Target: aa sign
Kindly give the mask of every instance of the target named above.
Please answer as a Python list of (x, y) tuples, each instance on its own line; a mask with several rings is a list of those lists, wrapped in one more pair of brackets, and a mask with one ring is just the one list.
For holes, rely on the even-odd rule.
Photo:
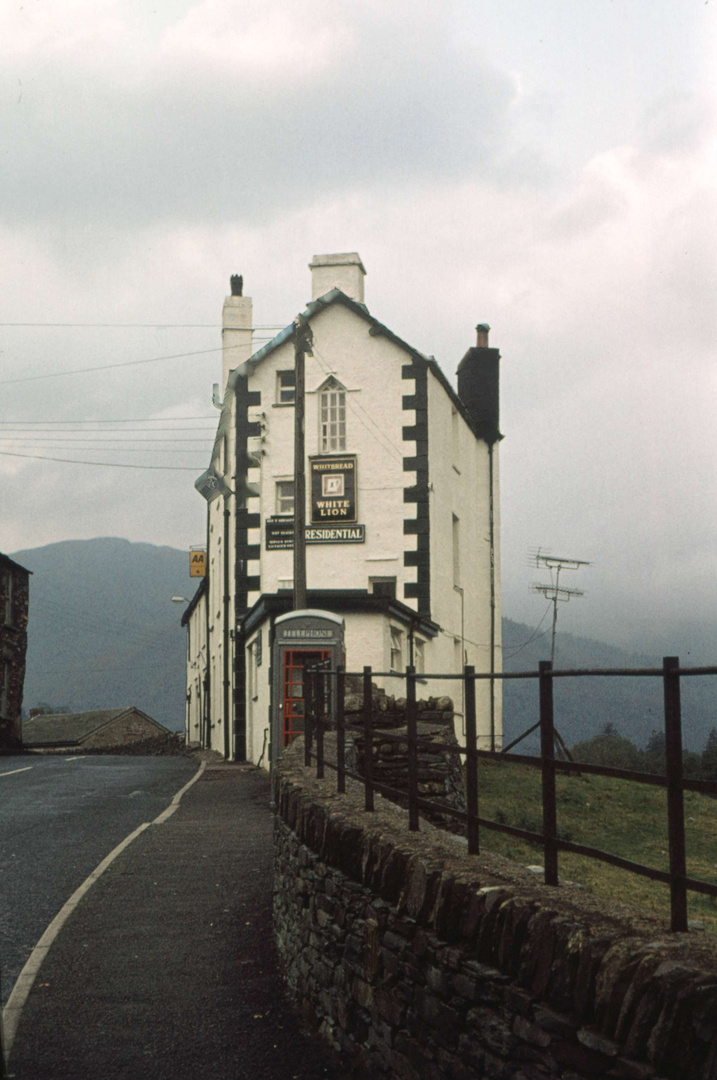
[(206, 576), (206, 551), (190, 551), (190, 577), (202, 577)]

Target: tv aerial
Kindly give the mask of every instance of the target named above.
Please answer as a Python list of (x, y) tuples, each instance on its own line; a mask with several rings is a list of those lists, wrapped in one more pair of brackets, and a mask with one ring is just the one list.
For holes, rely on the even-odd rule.
[(569, 602), (571, 598), (585, 596), (584, 590), (560, 586), (560, 575), (562, 570), (577, 570), (582, 567), (591, 565), (589, 561), (549, 554), (539, 548), (530, 552), (529, 558), (530, 564), (539, 568), (543, 567), (549, 570), (551, 579), (550, 583), (532, 583), (531, 592), (541, 594), (553, 604), (553, 613), (551, 651), (551, 664), (554, 664), (558, 606), (559, 602)]

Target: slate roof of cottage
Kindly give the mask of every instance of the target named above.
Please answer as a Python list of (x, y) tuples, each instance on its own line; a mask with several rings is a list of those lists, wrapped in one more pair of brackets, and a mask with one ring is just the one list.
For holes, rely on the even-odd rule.
[(63, 714), (41, 714), (22, 721), (22, 740), (25, 746), (51, 746), (78, 745), (97, 732), (115, 721), (129, 714), (135, 714), (158, 729), (158, 734), (168, 732), (166, 728), (134, 706), (127, 706), (122, 708)]

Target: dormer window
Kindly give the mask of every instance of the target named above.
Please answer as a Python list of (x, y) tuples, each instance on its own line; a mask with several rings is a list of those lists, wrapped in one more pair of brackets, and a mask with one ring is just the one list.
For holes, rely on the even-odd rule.
[(340, 452), (346, 450), (346, 389), (332, 376), (323, 386), (319, 394), (319, 416), (320, 420), (319, 447), (321, 453)]

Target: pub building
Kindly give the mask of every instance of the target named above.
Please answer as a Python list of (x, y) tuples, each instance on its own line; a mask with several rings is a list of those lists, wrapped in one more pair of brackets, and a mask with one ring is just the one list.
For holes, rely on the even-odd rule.
[[(300, 318), (310, 329), (310, 351), (305, 354), (304, 406), (307, 611), (285, 618), (293, 609), (295, 345), (297, 320), (255, 350), (251, 299), (243, 294), (242, 278), (234, 278), (223, 308), (223, 375), (213, 401), (221, 411), (210, 465), (195, 484), (207, 505), (207, 572), (182, 619), (187, 629), (187, 740), (217, 750), (230, 760), (249, 760), (267, 768), (300, 728), (293, 699), (302, 697), (303, 667), (317, 658), (344, 662), (349, 671), (404, 672), (410, 663), (421, 673), (459, 673), (467, 662), (483, 673), (501, 671), (501, 615), (498, 458), (499, 441), (499, 351), (488, 344), (488, 326), (479, 324), (476, 342), (458, 363), (456, 391), (433, 357), (419, 352), (372, 316), (364, 302), (364, 267), (357, 253), (315, 256), (310, 264), (313, 297)], [(487, 678), (476, 682), (478, 746), (501, 746), (501, 681)], [(448, 695), (454, 700), (457, 736), (464, 735), (461, 682), (431, 679), (418, 688), (421, 697)], [(405, 681), (386, 675), (375, 680), (396, 697), (405, 696)]]

